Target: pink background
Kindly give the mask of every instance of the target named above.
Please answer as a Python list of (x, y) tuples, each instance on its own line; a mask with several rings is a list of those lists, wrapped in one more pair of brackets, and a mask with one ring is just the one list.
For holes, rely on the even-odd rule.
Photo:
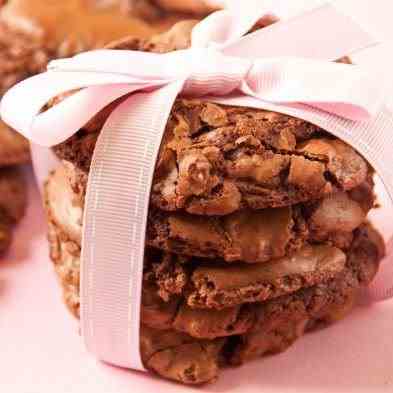
[[(109, 393), (150, 392), (154, 389), (159, 389), (163, 392), (182, 392), (193, 389), (176, 384), (160, 380), (150, 375), (113, 368), (99, 363), (86, 353), (78, 333), (78, 324), (68, 313), (62, 303), (60, 290), (48, 257), (45, 222), (37, 190), (33, 184), (31, 170), (25, 171), (30, 180), (30, 205), (25, 219), (17, 229), (12, 250), (0, 262), (0, 391), (10, 393), (80, 393), (84, 392)], [(393, 301), (371, 305), (361, 304), (349, 318), (327, 329), (307, 335), (285, 353), (256, 361), (244, 367), (224, 371), (216, 384), (203, 387), (204, 392), (278, 392), (342, 393), (357, 392), (393, 392)], [(337, 4), (386, 42), (378, 48), (373, 48), (355, 57), (356, 61), (370, 66), (375, 72), (377, 80), (387, 77), (387, 83), (391, 83), (390, 73), (393, 65), (393, 25), (391, 21), (393, 6), (390, 0), (339, 0)], [(392, 210), (385, 206), (375, 217), (386, 236), (393, 232)], [(295, 1), (287, 0), (291, 5), (304, 3), (309, 6), (314, 0)], [(381, 201), (386, 200), (381, 192)]]

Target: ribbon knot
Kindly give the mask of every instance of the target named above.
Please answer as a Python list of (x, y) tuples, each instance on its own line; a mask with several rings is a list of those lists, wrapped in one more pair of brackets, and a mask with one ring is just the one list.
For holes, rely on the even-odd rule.
[(243, 83), (246, 82), (248, 74), (253, 66), (253, 61), (237, 57), (226, 56), (216, 48), (211, 47), (205, 48), (192, 48), (189, 50), (175, 52), (168, 54), (168, 62), (175, 73), (177, 80), (181, 80), (182, 76), (185, 76), (185, 82), (182, 91), (183, 95), (198, 97), (210, 95), (219, 96), (225, 96), (232, 93), (237, 90), (240, 91)]

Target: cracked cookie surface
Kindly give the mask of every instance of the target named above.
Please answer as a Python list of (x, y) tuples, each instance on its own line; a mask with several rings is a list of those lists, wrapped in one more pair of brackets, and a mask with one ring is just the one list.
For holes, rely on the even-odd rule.
[[(270, 207), (282, 207), (321, 198), (336, 191), (348, 191), (365, 182), (371, 171), (363, 158), (345, 143), (328, 136), (321, 129), (304, 121), (280, 114), (261, 110), (225, 106), (199, 101), (177, 100), (170, 115), (156, 167), (150, 204), (162, 210), (169, 211), (183, 210), (195, 215), (226, 215), (245, 208), (258, 209)], [(82, 171), (88, 172), (97, 137), (102, 123), (95, 123), (96, 129), (89, 127), (54, 149), (60, 157), (71, 162)]]

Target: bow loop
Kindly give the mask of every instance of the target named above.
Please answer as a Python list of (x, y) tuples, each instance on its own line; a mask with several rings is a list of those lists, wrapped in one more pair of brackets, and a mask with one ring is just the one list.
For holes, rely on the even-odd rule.
[(375, 85), (374, 78), (360, 66), (299, 58), (283, 57), (271, 59), (256, 60), (248, 75), (247, 79), (243, 84), (241, 89), (244, 94), (275, 104), (292, 105), (302, 103), (354, 121), (360, 121), (365, 120), (375, 115), (381, 107), (384, 98), (383, 89)]
[(287, 10), (288, 6), (285, 2), (284, 8), (280, 0), (265, 0), (261, 6), (261, 0), (244, 0), (248, 3), (244, 7), (230, 3), (228, 4), (228, 8), (211, 14), (195, 26), (192, 32), (192, 47), (197, 48), (206, 47), (210, 47), (222, 49), (238, 40), (250, 31), (259, 21), (263, 21), (265, 18), (273, 20), (277, 20), (276, 13), (282, 13), (283, 8)]

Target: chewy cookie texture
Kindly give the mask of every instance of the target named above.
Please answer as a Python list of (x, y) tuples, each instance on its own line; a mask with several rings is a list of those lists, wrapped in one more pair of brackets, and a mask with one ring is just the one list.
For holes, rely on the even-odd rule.
[[(317, 127), (304, 121), (269, 111), (224, 106), (202, 101), (178, 99), (173, 107), (160, 151), (153, 182), (146, 240), (142, 304), (141, 354), (147, 368), (166, 378), (189, 384), (199, 384), (214, 381), (222, 367), (241, 364), (260, 356), (283, 351), (307, 331), (336, 321), (346, 316), (354, 305), (360, 288), (368, 285), (375, 275), (384, 252), (383, 239), (367, 220), (368, 213), (375, 205), (373, 171), (362, 157), (349, 146)], [(98, 115), (74, 136), (54, 149), (64, 163), (48, 178), (45, 203), (48, 215), (51, 256), (64, 291), (65, 302), (75, 316), (79, 316), (79, 279), (82, 220), (87, 179), (95, 143), (105, 120), (113, 109), (113, 104)], [(163, 52), (177, 47), (172, 38), (164, 43), (156, 38), (150, 41), (126, 40), (116, 44), (117, 48)], [(180, 48), (188, 40), (183, 37), (177, 41)]]

